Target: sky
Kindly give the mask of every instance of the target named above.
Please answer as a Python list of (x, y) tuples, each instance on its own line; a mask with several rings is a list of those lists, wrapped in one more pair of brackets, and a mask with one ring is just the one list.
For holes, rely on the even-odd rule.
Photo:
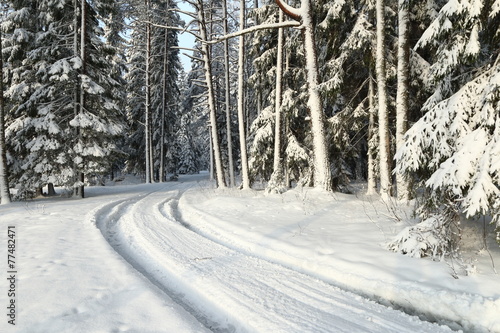
[[(179, 34), (179, 46), (182, 47), (192, 48), (194, 45), (194, 36), (186, 32)], [(191, 67), (191, 60), (187, 55), (186, 57), (185, 53), (192, 55), (192, 51), (186, 50), (181, 50), (180, 55), (180, 59), (184, 69), (186, 73), (190, 71)], [(193, 9), (187, 2), (183, 1), (179, 1), (178, 4), (179, 9), (186, 11), (192, 11)], [(181, 13), (180, 15), (181, 19), (185, 21), (186, 24), (190, 22), (192, 18), (186, 15)]]

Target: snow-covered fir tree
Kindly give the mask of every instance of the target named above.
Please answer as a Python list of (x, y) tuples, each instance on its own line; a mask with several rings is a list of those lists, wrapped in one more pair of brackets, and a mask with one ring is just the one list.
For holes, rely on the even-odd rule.
[[(179, 101), (178, 74), (180, 67), (178, 45), (178, 31), (167, 27), (175, 27), (180, 25), (179, 15), (173, 11), (176, 7), (175, 1), (162, 2), (152, 1), (145, 8), (143, 2), (133, 2), (133, 7), (130, 13), (132, 20), (132, 27), (130, 43), (128, 50), (128, 71), (126, 78), (128, 85), (128, 97), (127, 116), (129, 124), (129, 138), (127, 142), (127, 149), (128, 157), (126, 170), (150, 175), (149, 181), (156, 179), (161, 181), (165, 180), (166, 173), (176, 173), (175, 161), (176, 157), (174, 138), (177, 125), (177, 117)], [(147, 25), (146, 16), (152, 23)]]
[[(6, 94), (13, 106), (11, 113), (12, 118), (7, 130), (12, 157), (12, 177), (22, 188), (21, 192), (32, 191), (47, 183), (54, 183), (67, 186), (82, 185), (76, 175), (83, 174), (91, 175), (106, 172), (116, 150), (114, 140), (121, 132), (120, 111), (117, 107), (112, 91), (119, 83), (111, 76), (112, 66), (106, 59), (114, 50), (106, 46), (103, 36), (103, 31), (99, 24), (99, 15), (103, 13), (106, 2), (100, 1), (93, 4), (62, 0), (58, 1), (15, 1), (4, 24), (7, 32), (6, 49), (9, 61), (9, 85)], [(86, 4), (86, 19), (82, 21), (82, 4)], [(86, 96), (84, 106), (81, 99), (82, 92)]]
[(451, 214), (463, 214), (468, 217), (491, 216), (498, 227), (500, 223), (499, 161), (500, 97), (500, 58), (499, 2), (465, 1), (448, 1), (441, 9), (418, 43), (419, 50), (430, 52), (432, 78), (435, 85), (435, 93), (428, 99), (422, 109), (427, 113), (408, 131), (403, 145), (397, 152), (398, 163), (397, 171), (421, 180), (421, 185), (427, 187), (427, 196), (421, 208), (422, 218), (434, 215), (445, 217)]

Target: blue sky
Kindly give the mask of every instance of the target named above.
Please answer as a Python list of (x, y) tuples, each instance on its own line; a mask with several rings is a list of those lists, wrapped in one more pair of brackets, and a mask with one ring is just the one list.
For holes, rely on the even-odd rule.
[[(192, 48), (194, 45), (194, 36), (188, 33), (179, 34), (179, 46), (184, 47)], [(181, 61), (185, 71), (189, 72), (191, 68), (191, 59), (183, 54), (184, 53), (192, 54), (192, 51), (185, 50), (181, 50), (180, 55)], [(187, 2), (183, 1), (178, 1), (178, 6), (181, 10), (188, 11), (192, 11), (193, 9)], [(180, 14), (182, 20), (183, 20), (187, 23), (191, 22), (192, 18), (183, 14)]]

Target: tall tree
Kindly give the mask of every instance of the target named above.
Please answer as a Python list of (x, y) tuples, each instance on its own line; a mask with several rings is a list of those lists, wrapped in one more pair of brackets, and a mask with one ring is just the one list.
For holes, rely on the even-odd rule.
[[(284, 35), (283, 28), (279, 28), (278, 31), (277, 57), (276, 64), (276, 77), (275, 100), (275, 117), (274, 142), (273, 173), (266, 189), (269, 192), (277, 192), (279, 193), (284, 191), (286, 187), (284, 183), (284, 173), (285, 171), (282, 164), (282, 151), (283, 123), (281, 106), (282, 98), (282, 87), (283, 65), (283, 61)], [(283, 11), (280, 10), (279, 15), (279, 23), (283, 22)]]
[(5, 111), (3, 79), (4, 75), (3, 66), (2, 41), (2, 32), (0, 29), (0, 204), (4, 205), (10, 203), (11, 201), (8, 179), (7, 159), (6, 154), (5, 129)]
[(380, 176), (380, 193), (383, 200), (388, 200), (392, 193), (391, 169), (390, 156), (390, 138), (387, 99), (386, 70), (385, 53), (386, 49), (385, 36), (385, 0), (377, 0), (376, 5), (377, 29), (376, 65), (377, 86), (378, 98), (379, 143), (379, 154)]
[[(243, 34), (239, 37), (238, 60), (238, 117), (239, 129), (240, 151), (241, 161), (242, 183), (242, 189), (250, 189), (250, 183), (248, 167), (248, 163), (246, 143), (245, 122), (244, 97), (244, 82), (245, 48), (245, 39)], [(240, 0), (240, 31), (245, 29), (246, 11), (245, 0)]]
[(440, 10), (434, 21), (428, 27), (417, 44), (417, 48), (421, 53), (425, 52), (432, 61), (431, 74), (436, 89), (423, 106), (424, 116), (412, 126), (405, 137), (404, 143), (397, 152), (397, 171), (420, 181), (420, 185), (426, 188), (427, 195), (420, 208), (422, 219), (432, 215), (441, 217), (449, 226), (450, 216), (464, 214), (468, 217), (490, 216), (500, 231), (500, 192), (498, 188), (500, 172), (498, 158), (500, 136), (500, 95), (500, 59), (499, 2), (455, 1), (448, 1)]
[[(231, 118), (231, 111), (230, 88), (231, 84), (230, 79), (230, 65), (229, 40), (225, 38), (224, 43), (224, 55), (225, 97), (226, 125), (228, 153), (229, 183), (231, 187), (235, 187), (234, 162), (233, 156), (232, 137), (232, 131), (231, 127), (232, 123)], [(222, 0), (223, 10), (223, 21), (224, 35), (229, 34), (228, 22), (229, 20), (227, 0)]]
[[(409, 67), (410, 63), (410, 51), (409, 28), (409, 14), (408, 9), (409, 5), (409, 1), (405, 0), (398, 0), (398, 57), (397, 88), (396, 111), (396, 148), (399, 148), (403, 143), (404, 136), (407, 130), (408, 126), (409, 100), (409, 79), (410, 71)], [(398, 199), (406, 201), (409, 200), (409, 185), (407, 179), (400, 174), (396, 174), (396, 186)]]
[(326, 140), (325, 119), (322, 102), (318, 87), (319, 82), (318, 75), (318, 69), (314, 27), (312, 1), (310, 0), (302, 0), (300, 10), (292, 7), (280, 0), (276, 0), (278, 5), (288, 16), (297, 21), (301, 21), (304, 29), (304, 43), (307, 73), (308, 91), (309, 95), (308, 100), (308, 106), (310, 110), (313, 141), (314, 163), (314, 186), (323, 188), (328, 191), (332, 189), (330, 163)]
[[(7, 128), (6, 134), (14, 144), (11, 148), (17, 159), (12, 169), (13, 175), (22, 186), (21, 193), (31, 191), (51, 182), (72, 187), (82, 185), (81, 179), (74, 181), (78, 173), (92, 175), (107, 172), (117, 153), (115, 139), (122, 132), (121, 115), (112, 92), (119, 84), (111, 74), (114, 70), (106, 55), (114, 53), (105, 43), (99, 19), (108, 2), (100, 1), (92, 2), (93, 6), (87, 3), (85, 46), (87, 60), (84, 74), (82, 68), (84, 63), (80, 53), (75, 54), (75, 44), (81, 49), (82, 2), (66, 0), (58, 3), (50, 1), (27, 1), (15, 3), (7, 19), (9, 38), (6, 51), (9, 55), (9, 64), (12, 68), (6, 96), (15, 107), (12, 111), (13, 120)], [(81, 109), (81, 89), (76, 93), (75, 86), (84, 88), (85, 106)], [(68, 15), (68, 8), (73, 13), (78, 11), (77, 21), (74, 15)], [(25, 38), (12, 38), (22, 34)], [(26, 47), (20, 53), (18, 47)]]
[(197, 0), (196, 7), (198, 18), (199, 31), (201, 42), (201, 51), (204, 65), (205, 81), (207, 87), (209, 114), (210, 112), (210, 128), (213, 147), (217, 185), (220, 189), (226, 187), (223, 170), (220, 145), (220, 141), (218, 136), (214, 86), (213, 84), (212, 67), (210, 48), (207, 42), (209, 41), (208, 37), (207, 22), (205, 18), (205, 12), (203, 0)]

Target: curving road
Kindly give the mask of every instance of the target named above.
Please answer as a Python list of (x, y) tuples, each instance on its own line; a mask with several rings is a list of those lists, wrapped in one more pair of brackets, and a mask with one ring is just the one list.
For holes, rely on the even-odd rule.
[(137, 197), (120, 200), (105, 205), (96, 211), (95, 220), (103, 235), (119, 254), (147, 278), (190, 312), (209, 329), (215, 332), (315, 332), (451, 332), (448, 328), (435, 325), (378, 304), (354, 294), (339, 289), (314, 278), (276, 264), (247, 255), (212, 241), (190, 230), (177, 209), (177, 201), (187, 186), (181, 183), (170, 183), (164, 186), (156, 186), (152, 192), (145, 192)]

